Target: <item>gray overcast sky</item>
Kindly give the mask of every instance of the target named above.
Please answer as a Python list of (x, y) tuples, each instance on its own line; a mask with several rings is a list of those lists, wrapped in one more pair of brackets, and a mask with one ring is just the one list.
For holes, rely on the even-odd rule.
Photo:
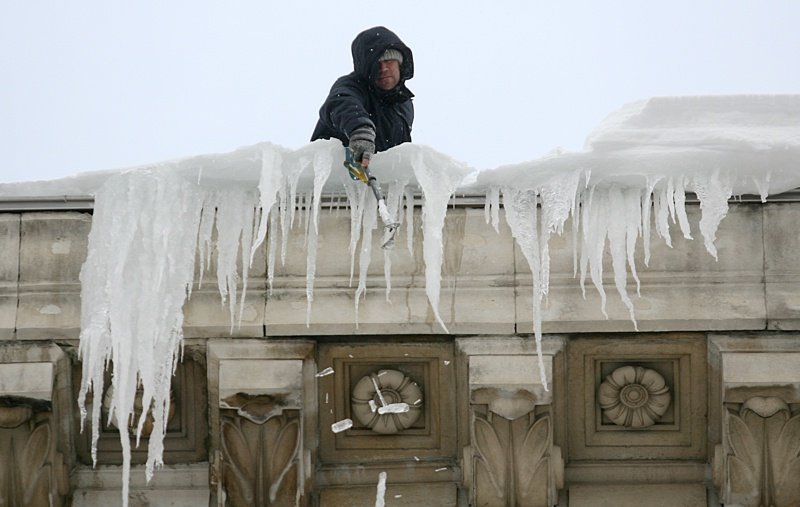
[(49, 1), (4, 1), (0, 7), (0, 182), (57, 178), (83, 171), (118, 168), (203, 153), (223, 152), (265, 140), (296, 149), (308, 142), (321, 103), (335, 78), (352, 70), (350, 43), (359, 30), (382, 24), (394, 30), (414, 50), (416, 77), (407, 84), (417, 95), (413, 139), (481, 169), (538, 158), (557, 146), (579, 151), (587, 134), (610, 112), (628, 102), (660, 95), (800, 93), (800, 2), (792, 1), (514, 1), (383, 2), (344, 0), (335, 2), (277, 1)]

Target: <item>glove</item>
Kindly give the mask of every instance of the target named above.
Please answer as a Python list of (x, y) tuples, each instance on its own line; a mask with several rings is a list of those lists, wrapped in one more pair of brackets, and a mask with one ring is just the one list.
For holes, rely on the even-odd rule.
[(368, 166), (371, 157), (375, 152), (375, 132), (371, 127), (366, 126), (355, 129), (350, 135), (349, 140), (349, 146), (353, 152), (353, 155), (356, 162), (361, 163), (364, 167)]

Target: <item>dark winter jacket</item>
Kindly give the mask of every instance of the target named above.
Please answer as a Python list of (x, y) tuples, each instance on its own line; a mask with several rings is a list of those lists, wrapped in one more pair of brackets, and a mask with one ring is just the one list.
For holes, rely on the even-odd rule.
[[(412, 94), (405, 85), (405, 81), (412, 78), (414, 72), (412, 51), (391, 31), (383, 27), (375, 27), (358, 34), (351, 47), (355, 71), (338, 79), (333, 85), (329, 95), (320, 110), (320, 118), (310, 140), (337, 138), (347, 147), (350, 135), (358, 127), (369, 126), (374, 128), (376, 135), (375, 143), (377, 151), (382, 151), (411, 140), (411, 131), (414, 115)], [(400, 67), (400, 80), (397, 86), (391, 90), (382, 90), (374, 84), (379, 71), (378, 58), (390, 47), (403, 53), (403, 61)]]

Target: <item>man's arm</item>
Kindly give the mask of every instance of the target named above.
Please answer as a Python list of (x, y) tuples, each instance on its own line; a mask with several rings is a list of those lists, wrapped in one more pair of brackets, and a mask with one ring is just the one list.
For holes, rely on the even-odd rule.
[(341, 138), (346, 138), (356, 161), (368, 166), (371, 156), (375, 151), (375, 127), (365, 106), (365, 92), (349, 75), (337, 80), (333, 87), (320, 112), (320, 116), (327, 122), (331, 129), (341, 134)]
[(365, 106), (366, 102), (365, 92), (351, 77), (345, 76), (335, 82), (328, 97), (320, 110), (320, 116), (323, 120), (334, 131), (341, 133), (349, 140), (354, 130), (368, 126), (374, 133), (375, 126), (368, 113)]

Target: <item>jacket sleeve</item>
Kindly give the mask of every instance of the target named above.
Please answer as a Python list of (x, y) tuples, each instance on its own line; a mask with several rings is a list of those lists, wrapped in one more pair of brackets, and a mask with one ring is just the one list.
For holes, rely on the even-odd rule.
[(320, 118), (332, 130), (349, 139), (351, 132), (359, 127), (368, 126), (374, 130), (375, 126), (366, 108), (366, 93), (356, 80), (349, 76), (345, 76), (335, 82), (328, 97), (320, 110)]

